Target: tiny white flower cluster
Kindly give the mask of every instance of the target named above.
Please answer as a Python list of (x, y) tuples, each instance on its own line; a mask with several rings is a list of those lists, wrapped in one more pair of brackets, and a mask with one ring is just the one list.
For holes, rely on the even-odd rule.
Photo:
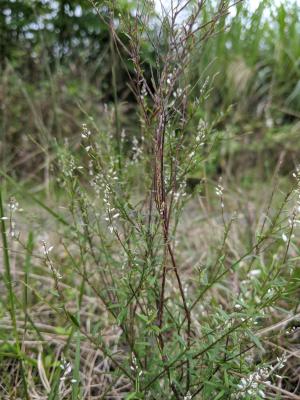
[(45, 257), (46, 264), (54, 276), (55, 279), (59, 280), (63, 279), (61, 275), (54, 266), (54, 265), (50, 257), (50, 252), (53, 250), (54, 246), (47, 247), (47, 243), (43, 240), (42, 241), (42, 247), (43, 253)]
[(243, 308), (242, 305), (237, 303), (236, 305), (235, 303), (234, 310), (239, 311)]
[[(94, 173), (93, 167), (93, 163), (92, 161), (89, 165), (89, 172), (90, 176), (94, 176), (93, 177), (90, 182), (91, 187), (95, 190), (95, 192), (98, 196), (102, 193), (106, 191), (110, 190), (109, 186), (107, 182), (114, 183), (112, 182), (117, 182), (119, 178), (118, 179), (117, 172), (112, 168), (111, 167), (105, 176), (102, 172), (95, 174)], [(108, 200), (107, 198), (104, 202), (106, 203)]]
[(215, 191), (216, 195), (221, 198), (223, 197), (224, 187), (219, 183), (216, 188)]
[[(141, 160), (143, 152), (142, 147), (142, 143), (139, 143), (138, 139), (134, 136), (132, 142), (132, 148), (133, 156), (132, 161), (133, 163), (137, 163), (140, 159)], [(143, 143), (144, 138), (142, 135), (141, 140)]]
[(248, 274), (248, 276), (251, 280), (252, 279), (262, 274), (260, 273), (263, 272), (259, 269), (252, 269), (254, 270), (250, 270)]
[(91, 133), (90, 129), (89, 131), (86, 124), (82, 124), (82, 130), (81, 137), (84, 139), (88, 139), (90, 137)]
[(45, 241), (41, 242), (43, 243), (43, 251), (44, 255), (49, 257), (49, 253), (53, 250), (54, 246), (50, 246), (48, 249)]
[(222, 177), (221, 179), (220, 177), (219, 182), (215, 190), (216, 195), (221, 199), (221, 207), (224, 208), (224, 204), (223, 199), (224, 188), (221, 183), (222, 181)]
[(143, 101), (147, 96), (147, 89), (145, 83), (146, 82), (143, 82), (140, 95)]
[(265, 394), (261, 387), (260, 383), (270, 383), (266, 380), (270, 377), (271, 369), (268, 367), (261, 367), (256, 371), (251, 374), (247, 377), (243, 377), (240, 382), (237, 386), (238, 392), (234, 394), (233, 399), (242, 399), (246, 396), (249, 396), (251, 398), (256, 398), (258, 394), (261, 398), (265, 398)]
[(200, 119), (198, 123), (196, 139), (196, 141), (199, 146), (203, 146), (205, 144), (206, 132), (206, 124), (204, 120), (202, 119)]
[[(281, 357), (277, 357), (275, 366), (260, 367), (258, 370), (252, 373), (247, 377), (242, 378), (240, 382), (237, 386), (238, 392), (234, 394), (234, 399), (242, 399), (246, 396), (249, 396), (254, 399), (259, 395), (262, 399), (263, 398), (267, 397), (262, 389), (261, 384), (269, 384), (271, 383), (268, 379), (274, 371), (281, 369), (286, 365), (287, 359), (286, 355), (284, 353)], [(279, 377), (278, 375), (275, 376)]]
[(112, 195), (112, 191), (109, 185), (107, 184), (106, 183), (104, 190), (104, 196), (103, 201), (105, 205), (106, 211), (106, 215), (107, 215), (104, 220), (108, 222), (108, 228), (111, 233), (113, 232), (116, 227), (115, 225), (119, 218), (120, 218), (120, 214), (111, 204), (112, 200), (111, 199)]
[(75, 158), (70, 154), (62, 154), (59, 159), (59, 167), (65, 179), (65, 181), (63, 180), (59, 180), (62, 185), (64, 185), (66, 181), (67, 181), (74, 176), (74, 173), (78, 167), (77, 166), (75, 160)]
[(88, 163), (88, 171), (90, 176), (94, 176), (94, 166), (93, 161), (91, 158)]
[(16, 231), (16, 223), (13, 217), (16, 212), (20, 212), (24, 210), (20, 208), (19, 209), (19, 204), (14, 197), (11, 197), (8, 205), (9, 211), (9, 218), (7, 217), (3, 217), (4, 221), (5, 219), (9, 220), (9, 236), (13, 239), (17, 240), (19, 236), (19, 232)]
[(83, 130), (82, 131), (81, 136), (84, 141), (88, 141), (88, 145), (85, 145), (85, 149), (88, 154), (92, 148), (91, 142), (87, 140), (89, 139), (91, 135), (91, 131), (88, 129), (86, 124), (83, 124), (82, 127)]
[(4, 221), (7, 220), (9, 221), (9, 236), (13, 239), (17, 240), (19, 237), (19, 231), (17, 234), (16, 229), (16, 223), (14, 219), (13, 218), (14, 213), (18, 211), (20, 212), (24, 210), (20, 208), (19, 207), (19, 203), (12, 197), (8, 205), (9, 213), (9, 217), (5, 216), (4, 216), (0, 219)]
[(177, 98), (181, 98), (182, 94), (183, 94), (183, 90), (181, 88), (177, 88), (173, 93), (173, 97), (176, 99)]
[(266, 297), (268, 298), (272, 298), (275, 294), (276, 293), (274, 289), (275, 288), (269, 288), (267, 292), (267, 293)]
[(283, 354), (282, 357), (277, 357), (277, 366), (276, 364), (275, 369), (281, 369), (285, 366), (287, 362), (287, 358), (286, 354)]
[[(61, 370), (62, 368), (63, 373), (60, 379), (62, 382), (66, 380), (70, 377), (72, 370), (72, 366), (70, 362), (67, 362), (63, 357), (60, 366)], [(78, 381), (75, 379), (71, 379), (70, 381), (71, 383), (75, 383)]]
[(291, 326), (293, 327), (288, 327), (290, 328), (286, 329), (285, 333), (288, 335), (294, 334), (297, 330), (298, 328), (295, 326)]
[(121, 132), (121, 141), (123, 144), (126, 138), (126, 132), (124, 128), (123, 128)]
[(181, 199), (187, 196), (186, 189), (186, 182), (184, 181), (185, 182), (181, 182), (177, 191), (174, 191), (174, 201), (177, 202)]
[[(98, 173), (91, 179), (90, 184), (91, 186), (94, 190), (96, 194), (97, 195), (99, 196), (105, 187), (104, 177), (102, 173)], [(93, 166), (91, 166), (89, 174), (93, 177), (94, 173), (92, 167)]]
[(189, 286), (190, 285), (186, 284), (184, 286), (184, 294), (186, 298), (188, 295)]
[(142, 376), (143, 372), (140, 368), (137, 362), (137, 361), (136, 357), (134, 353), (131, 354), (132, 363), (130, 367), (131, 370), (138, 378)]
[(300, 166), (297, 166), (295, 172), (293, 172), (292, 176), (293, 174), (293, 176), (296, 180), (299, 187), (300, 187)]
[(189, 390), (184, 397), (184, 399), (182, 400), (191, 400), (192, 398), (192, 396)]
[[(298, 166), (293, 174), (294, 179), (295, 178), (297, 185), (296, 194), (297, 192), (298, 197), (296, 202), (296, 206), (295, 213), (298, 214), (300, 213), (300, 166)], [(300, 223), (300, 221), (297, 220), (296, 222)]]
[(173, 84), (174, 74), (175, 73), (169, 73), (167, 77), (167, 81), (166, 79), (167, 85), (169, 85)]
[(207, 91), (210, 80), (210, 76), (207, 76), (200, 90), (200, 96), (203, 96), (206, 92)]
[(20, 211), (22, 210), (20, 209), (19, 208), (19, 204), (16, 200), (16, 199), (12, 197), (10, 200), (9, 204), (9, 208), (11, 212)]

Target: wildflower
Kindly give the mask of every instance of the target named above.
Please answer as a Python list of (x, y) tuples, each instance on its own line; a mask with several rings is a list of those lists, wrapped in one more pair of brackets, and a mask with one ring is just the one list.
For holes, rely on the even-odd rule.
[(287, 361), (287, 358), (285, 354), (281, 357), (277, 357), (277, 362), (278, 362), (275, 368), (278, 369), (282, 369), (285, 365)]
[(187, 298), (188, 292), (188, 285), (184, 285), (184, 294)]
[[(70, 362), (68, 362), (63, 358), (61, 363), (60, 366), (61, 370), (62, 368), (63, 374), (60, 379), (60, 381), (65, 381), (70, 375), (72, 371), (72, 366)], [(74, 383), (77, 381), (74, 379), (72, 379), (71, 382)], [(72, 382), (73, 381), (75, 382)]]
[(45, 241), (43, 240), (42, 239), (43, 251), (44, 255), (46, 256), (50, 255), (48, 254), (53, 250), (54, 246), (49, 246), (51, 247), (47, 248), (47, 245)]
[(92, 176), (94, 175), (93, 166), (93, 160), (89, 160), (88, 165), (89, 175)]
[(234, 309), (237, 310), (241, 310), (242, 308), (243, 307), (239, 304), (235, 304)]
[(172, 82), (173, 78), (173, 74), (169, 73), (171, 74), (168, 74), (167, 80), (167, 84), (170, 85)]
[(130, 370), (136, 371), (138, 368), (137, 361), (134, 353), (133, 352), (131, 356), (132, 360), (132, 364), (130, 368), (132, 369)]
[(224, 189), (222, 185), (218, 184), (215, 190), (216, 194), (218, 197), (222, 197), (223, 195), (223, 193)]
[(54, 246), (50, 246), (48, 249), (46, 242), (43, 240), (42, 239), (43, 253), (46, 258), (46, 263), (49, 268), (54, 276), (55, 279), (60, 280), (62, 279), (62, 276), (57, 270), (54, 266), (54, 265), (51, 259), (50, 258), (49, 253), (52, 251), (53, 247)]
[(248, 275), (251, 277), (259, 276), (261, 274), (261, 270), (259, 269), (253, 269), (255, 270), (251, 270)]
[(260, 367), (258, 370), (252, 373), (248, 376), (242, 378), (237, 386), (238, 391), (234, 396), (235, 399), (242, 399), (246, 396), (255, 399), (258, 395), (263, 398), (265, 398), (265, 394), (261, 388), (259, 384), (268, 383), (267, 379), (272, 371), (269, 367)]
[(83, 124), (82, 127), (83, 131), (81, 135), (82, 138), (85, 139), (90, 138), (88, 137), (92, 134), (91, 133), (88, 129), (86, 124)]
[(126, 137), (126, 133), (125, 129), (122, 129), (121, 134), (121, 141), (124, 142)]
[(178, 98), (181, 97), (181, 96), (183, 92), (184, 91), (180, 88), (177, 88), (175, 92), (173, 92), (173, 96), (174, 98)]
[(137, 161), (141, 158), (142, 152), (142, 147), (140, 146), (138, 141), (136, 137), (133, 137), (132, 143), (133, 157), (133, 163), (139, 162)]
[(145, 84), (144, 81), (141, 89), (141, 98), (144, 99), (146, 98), (147, 94), (147, 89)]
[(13, 196), (10, 200), (9, 204), (9, 208), (11, 212), (11, 213), (17, 211), (19, 208), (19, 204)]
[(196, 143), (197, 142), (199, 146), (203, 146), (205, 141), (206, 131), (206, 125), (205, 123), (201, 118), (198, 123), (196, 139)]

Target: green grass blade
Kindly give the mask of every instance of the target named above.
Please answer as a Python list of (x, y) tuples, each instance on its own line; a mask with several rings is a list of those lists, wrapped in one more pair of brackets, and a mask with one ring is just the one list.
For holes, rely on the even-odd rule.
[(10, 260), (8, 248), (8, 242), (6, 232), (6, 228), (4, 210), (3, 203), (2, 192), (0, 187), (0, 219), (1, 233), (3, 248), (4, 277), (5, 286), (6, 286), (8, 293), (9, 315), (10, 313), (12, 323), (13, 331), (13, 335), (15, 340), (17, 353), (20, 358), (21, 373), (23, 385), (25, 396), (25, 398), (29, 400), (29, 397), (27, 387), (27, 383), (24, 368), (17, 329), (16, 317), (16, 313), (15, 296), (13, 290), (11, 269), (10, 266)]
[(27, 307), (28, 309), (28, 287), (30, 270), (31, 262), (31, 258), (33, 250), (33, 234), (31, 231), (28, 236), (28, 240), (26, 250), (26, 256), (24, 264), (24, 278), (23, 299), (23, 309), (25, 317), (25, 321), (24, 334), (24, 336), (27, 328), (28, 316)]

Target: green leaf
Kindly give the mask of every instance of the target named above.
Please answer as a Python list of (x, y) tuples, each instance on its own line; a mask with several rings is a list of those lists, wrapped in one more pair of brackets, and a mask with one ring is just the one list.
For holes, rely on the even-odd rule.
[(223, 389), (215, 398), (214, 400), (218, 400), (222, 398), (225, 393), (225, 392)]
[(144, 397), (142, 397), (142, 393), (138, 392), (133, 392), (129, 394), (126, 398), (126, 400), (140, 400)]
[(137, 315), (141, 320), (147, 324), (149, 323), (149, 320), (147, 316), (146, 315), (137, 313)]
[(250, 331), (247, 331), (248, 335), (251, 340), (259, 349), (263, 351), (265, 350), (260, 341), (258, 337)]
[(226, 369), (224, 371), (224, 377), (225, 387), (228, 388), (229, 388), (229, 384), (228, 375)]
[(66, 311), (68, 317), (74, 325), (78, 328), (80, 328), (80, 326), (79, 322), (75, 316), (70, 313), (71, 312)]

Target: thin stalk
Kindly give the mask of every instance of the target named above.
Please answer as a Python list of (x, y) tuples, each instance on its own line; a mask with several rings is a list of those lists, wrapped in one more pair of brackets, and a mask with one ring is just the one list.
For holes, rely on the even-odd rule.
[(110, 25), (110, 40), (111, 62), (111, 68), (112, 82), (112, 86), (114, 102), (115, 124), (115, 131), (117, 147), (117, 154), (118, 160), (119, 172), (121, 172), (121, 152), (122, 150), (121, 145), (120, 122), (118, 107), (117, 82), (116, 73), (116, 64), (117, 60), (116, 57), (115, 46), (113, 36), (114, 27), (113, 26), (113, 18), (111, 18)]
[(16, 351), (18, 356), (20, 360), (21, 373), (24, 392), (25, 394), (25, 398), (29, 400), (27, 385), (23, 363), (23, 358), (21, 350), (20, 345), (17, 328), (16, 318), (16, 314), (15, 297), (13, 290), (11, 269), (10, 264), (10, 260), (8, 248), (8, 244), (6, 232), (5, 218), (3, 205), (2, 192), (0, 187), (0, 216), (1, 222), (0, 222), (3, 247), (3, 256), (4, 270), (4, 280), (8, 293), (8, 297), (9, 311), (12, 323), (13, 333), (16, 345)]

